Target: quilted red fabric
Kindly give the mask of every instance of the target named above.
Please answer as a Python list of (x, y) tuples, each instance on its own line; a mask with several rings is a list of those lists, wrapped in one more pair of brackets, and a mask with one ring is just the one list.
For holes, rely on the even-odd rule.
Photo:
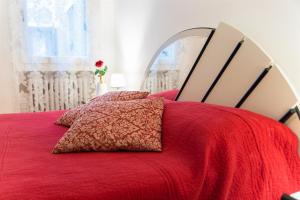
[(184, 103), (167, 101), (165, 107), (163, 118), (163, 152), (159, 153), (155, 152), (140, 153), (134, 152), (94, 153), (75, 153), (55, 155), (51, 153), (52, 148), (67, 129), (52, 123), (63, 112), (55, 112), (28, 114), (0, 115), (0, 200), (92, 200), (96, 199), (107, 200), (134, 200), (138, 199), (149, 200), (225, 200), (279, 200), (282, 193), (292, 193), (300, 190), (300, 162), (297, 153), (297, 138), (288, 128), (270, 119), (245, 111), (198, 103)]

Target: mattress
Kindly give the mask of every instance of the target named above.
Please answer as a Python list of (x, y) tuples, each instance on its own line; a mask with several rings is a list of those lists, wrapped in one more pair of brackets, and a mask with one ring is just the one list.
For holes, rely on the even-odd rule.
[(54, 200), (87, 200), (91, 199), (112, 200), (118, 199), (127, 200), (142, 199), (146, 200), (175, 199), (279, 199), (282, 193), (292, 193), (298, 191), (300, 187), (300, 165), (297, 150), (298, 145), (296, 136), (285, 126), (265, 117), (247, 111), (199, 103), (166, 101), (163, 119), (163, 152), (110, 152), (73, 153), (54, 155), (51, 151), (61, 136), (66, 132), (67, 128), (53, 124), (55, 120), (61, 115), (62, 111), (50, 112), (0, 115), (0, 200), (37, 200), (41, 199)]

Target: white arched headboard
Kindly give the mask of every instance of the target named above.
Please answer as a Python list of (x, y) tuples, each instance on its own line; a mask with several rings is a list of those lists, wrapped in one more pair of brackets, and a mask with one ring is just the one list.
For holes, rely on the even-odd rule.
[[(157, 92), (165, 90), (170, 89), (178, 88), (182, 83), (186, 77), (186, 73), (188, 73), (195, 61), (195, 60), (199, 53), (198, 50), (203, 49), (203, 45), (205, 45), (205, 42), (210, 35), (211, 31), (215, 29), (212, 28), (204, 27), (194, 28), (185, 30), (178, 33), (169, 38), (166, 42), (164, 42), (161, 46), (156, 52), (152, 58), (145, 72), (144, 80), (141, 86), (141, 90), (146, 90), (150, 92)], [(157, 60), (163, 51), (171, 45), (179, 41), (183, 41), (185, 39), (191, 39), (192, 37), (193, 47), (197, 49), (188, 49), (191, 47), (186, 46), (187, 49), (192, 50), (187, 53), (191, 54), (188, 58), (188, 62), (178, 64), (183, 68), (184, 72), (177, 68), (171, 70), (169, 69), (164, 69), (167, 73), (162, 76), (164, 77), (158, 77), (159, 69), (153, 69)], [(186, 49), (184, 50), (180, 49), (181, 53), (184, 52), (183, 54), (187, 54)], [(176, 55), (177, 60), (180, 55)], [(169, 77), (169, 75), (176, 76), (174, 77)], [(178, 51), (178, 49), (175, 50)]]
[(254, 42), (238, 30), (222, 22), (217, 29), (212, 29), (209, 36), (194, 65), (189, 73), (178, 94), (176, 100), (179, 101), (196, 101), (246, 109), (272, 118), (286, 124), (299, 136), (300, 132), (300, 113), (298, 107), (298, 99), (294, 90), (281, 70), (265, 52)]

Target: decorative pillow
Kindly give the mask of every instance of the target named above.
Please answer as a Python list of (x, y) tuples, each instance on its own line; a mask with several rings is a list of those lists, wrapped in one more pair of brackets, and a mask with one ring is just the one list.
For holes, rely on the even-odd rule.
[(127, 101), (137, 99), (142, 99), (146, 98), (149, 94), (149, 92), (137, 91), (112, 91), (100, 96), (94, 97), (91, 101), (99, 100), (102, 101)]
[(180, 90), (174, 89), (172, 90), (168, 90), (152, 94), (147, 97), (149, 98), (153, 98), (162, 97), (169, 100), (175, 101), (177, 95), (179, 91)]
[[(102, 101), (100, 102), (107, 101), (125, 101), (137, 99), (142, 99), (146, 98), (149, 94), (149, 92), (133, 91), (116, 91), (112, 92), (109, 92), (103, 95), (93, 98), (87, 105), (96, 101)], [(82, 105), (81, 105), (67, 111), (55, 122), (56, 124), (65, 126), (70, 127), (73, 123), (82, 113), (80, 112), (86, 105)]]
[(57, 120), (55, 123), (59, 125), (67, 126), (68, 127), (72, 125), (74, 121), (78, 118), (79, 115), (81, 110), (85, 105), (80, 105), (76, 107), (67, 111), (58, 119)]
[(89, 107), (89, 112), (84, 114), (78, 119), (74, 123), (68, 131), (62, 137), (54, 148), (53, 153), (75, 152), (96, 151), (115, 151), (119, 150), (138, 151), (161, 151), (161, 123), (164, 103), (162, 98), (155, 99), (148, 99), (127, 101), (103, 102), (99, 102), (86, 106)]

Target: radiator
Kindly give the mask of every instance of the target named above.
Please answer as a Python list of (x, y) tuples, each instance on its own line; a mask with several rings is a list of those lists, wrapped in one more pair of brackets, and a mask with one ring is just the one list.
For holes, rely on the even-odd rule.
[(152, 93), (154, 93), (166, 90), (174, 89), (178, 88), (179, 72), (178, 70), (169, 70), (165, 71), (158, 71), (150, 72), (149, 74), (146, 78), (144, 82), (143, 89)]
[(54, 110), (62, 110), (72, 108), (79, 105), (86, 103), (90, 99), (91, 99), (95, 92), (95, 80), (93, 72), (89, 71), (72, 72), (66, 71), (47, 72), (31, 71), (29, 72), (25, 72), (21, 74), (22, 78), (21, 79), (22, 81), (19, 86), (20, 102), (20, 108), (21, 112), (40, 112)]

